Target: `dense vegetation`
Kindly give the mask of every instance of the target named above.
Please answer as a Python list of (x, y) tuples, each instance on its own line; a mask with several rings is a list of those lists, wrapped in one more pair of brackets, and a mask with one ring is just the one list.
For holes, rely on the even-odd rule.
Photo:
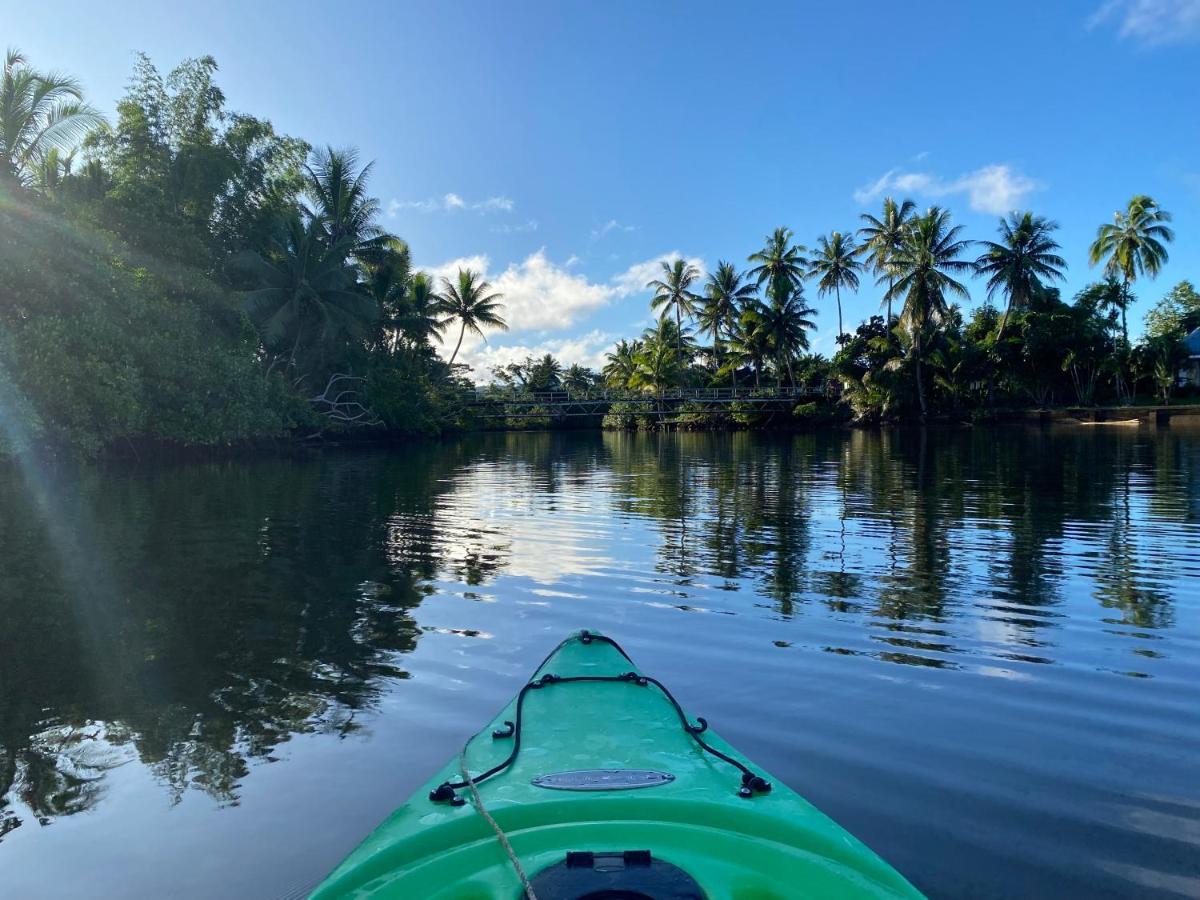
[(142, 56), (111, 124), (85, 103), (74, 79), (36, 70), (16, 51), (8, 51), (0, 84), (0, 428), (5, 443), (70, 446), (91, 454), (152, 444), (212, 446), (349, 430), (429, 434), (460, 424), (463, 381), (434, 351), (433, 340), (447, 328), (503, 327), (499, 298), (470, 271), (440, 292), (428, 276), (411, 271), (408, 246), (379, 226), (379, 205), (368, 193), (369, 165), (361, 166), (352, 150), (312, 149), (303, 141), (276, 133), (269, 121), (227, 110), (211, 57), (185, 61), (165, 78)]
[[(57, 444), (96, 454), (146, 445), (216, 446), (331, 433), (433, 434), (467, 424), (464, 367), (455, 364), (465, 333), (505, 328), (503, 298), (471, 270), (439, 283), (412, 268), (407, 244), (380, 226), (379, 204), (368, 192), (369, 171), (352, 150), (318, 148), (276, 132), (268, 120), (227, 110), (212, 58), (187, 60), (165, 77), (141, 56), (112, 123), (86, 104), (73, 78), (39, 71), (9, 50), (0, 79), (0, 444)], [(545, 356), (492, 371), (498, 389), (612, 388), (656, 395), (676, 386), (817, 387), (822, 397), (793, 409), (791, 418), (821, 420), (841, 415), (868, 422), (984, 417), (1014, 406), (1127, 402), (1140, 394), (1168, 400), (1176, 386), (1182, 336), (1200, 324), (1200, 296), (1182, 281), (1148, 314), (1144, 338), (1131, 342), (1126, 317), (1138, 281), (1156, 277), (1167, 259), (1171, 216), (1151, 197), (1137, 195), (1098, 232), (1088, 258), (1104, 275), (1066, 302), (1056, 287), (1067, 266), (1050, 220), (1026, 211), (1001, 219), (996, 240), (967, 241), (947, 210), (888, 199), (853, 232), (832, 231), (808, 250), (785, 227), (774, 230), (743, 268), (724, 260), (707, 275), (682, 259), (668, 260), (648, 286), (659, 321), (642, 335), (615, 345), (601, 374)], [(842, 297), (873, 277), (881, 293), (881, 313), (847, 331), (843, 326)], [(808, 352), (817, 313), (807, 291), (836, 306), (839, 335), (832, 360)], [(676, 422), (695, 425), (746, 424), (779, 419), (734, 406), (723, 416), (682, 408)], [(615, 404), (609, 423), (629, 427), (657, 421)], [(984, 279), (987, 300), (967, 313), (967, 275)], [(451, 354), (444, 362), (434, 348), (443, 339)]]
[[(1155, 277), (1167, 259), (1171, 216), (1150, 197), (1136, 196), (1099, 231), (1088, 253), (1091, 264), (1103, 266), (1103, 280), (1088, 285), (1067, 303), (1054, 285), (1068, 266), (1054, 237), (1057, 224), (1026, 210), (1000, 220), (997, 240), (967, 241), (947, 210), (935, 206), (920, 214), (912, 202), (885, 199), (880, 214), (864, 214), (857, 235), (837, 231), (821, 236), (812, 252), (795, 242), (789, 228), (776, 229), (750, 258), (746, 272), (723, 260), (701, 285), (701, 274), (680, 259), (662, 263), (662, 276), (648, 284), (663, 318), (636, 340), (621, 340), (610, 353), (601, 377), (609, 388), (658, 391), (671, 386), (826, 386), (827, 406), (835, 402), (861, 422), (940, 416), (985, 416), (1010, 407), (1128, 402), (1138, 393), (1170, 400), (1183, 354), (1181, 339), (1200, 324), (1200, 297), (1189, 282), (1180, 282), (1147, 316), (1145, 337), (1131, 343), (1126, 318), (1138, 277)], [(836, 303), (839, 334), (833, 359), (808, 354), (815, 312), (805, 297), (806, 282)], [(875, 276), (886, 311), (847, 332), (842, 325), (841, 292), (858, 290), (865, 276)], [(970, 299), (964, 275), (984, 279), (987, 301), (966, 314), (959, 302)], [(801, 404), (792, 415), (811, 420), (814, 403)], [(754, 421), (753, 413), (733, 407), (733, 421)], [(633, 414), (612, 418), (615, 424), (639, 424)], [(553, 361), (542, 361), (539, 371), (551, 372)], [(685, 409), (680, 422), (698, 423)]]

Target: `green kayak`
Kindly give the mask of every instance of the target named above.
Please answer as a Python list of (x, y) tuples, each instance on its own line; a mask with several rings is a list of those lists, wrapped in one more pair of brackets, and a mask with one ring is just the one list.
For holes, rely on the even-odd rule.
[(456, 900), (518, 900), (527, 893), (541, 900), (705, 898), (712, 900), (769, 900), (798, 897), (921, 897), (918, 891), (869, 849), (789, 788), (775, 782), (707, 728), (705, 720), (688, 718), (662, 684), (640, 672), (614, 640), (582, 630), (555, 648), (515, 699), (441, 771), (384, 822), (314, 891), (313, 899), (356, 897)]

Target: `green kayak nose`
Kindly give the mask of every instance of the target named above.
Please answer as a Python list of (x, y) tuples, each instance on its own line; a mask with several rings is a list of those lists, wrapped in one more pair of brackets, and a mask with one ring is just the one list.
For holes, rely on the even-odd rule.
[(688, 718), (663, 684), (639, 671), (615, 640), (583, 630), (568, 637), (546, 659), (520, 693), (437, 774), (377, 828), (314, 890), (313, 900), (354, 897), (454, 900), (517, 900), (528, 893), (540, 900), (623, 898), (630, 900), (773, 900), (785, 898), (910, 898), (923, 896), (892, 867), (796, 793), (770, 777), (713, 733), (703, 719)]

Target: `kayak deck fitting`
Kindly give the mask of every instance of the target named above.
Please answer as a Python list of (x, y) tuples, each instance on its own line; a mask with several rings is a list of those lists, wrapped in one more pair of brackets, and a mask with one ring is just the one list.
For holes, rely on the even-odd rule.
[(551, 653), (517, 696), (448, 764), (364, 840), (313, 893), (314, 900), (345, 897), (517, 900), (525, 894), (521, 871), (538, 900), (581, 900), (592, 897), (770, 900), (797, 897), (921, 897), (921, 893), (867, 847), (786, 786), (776, 783), (712, 732), (701, 717), (692, 722), (661, 683), (641, 673), (615, 641), (583, 630), (566, 639)]

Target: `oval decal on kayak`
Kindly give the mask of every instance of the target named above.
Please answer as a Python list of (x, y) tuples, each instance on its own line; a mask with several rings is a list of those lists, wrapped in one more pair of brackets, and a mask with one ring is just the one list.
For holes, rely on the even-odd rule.
[(674, 780), (674, 776), (668, 773), (644, 769), (585, 769), (545, 774), (532, 779), (532, 785), (549, 789), (579, 791), (624, 790), (651, 787), (668, 783)]

